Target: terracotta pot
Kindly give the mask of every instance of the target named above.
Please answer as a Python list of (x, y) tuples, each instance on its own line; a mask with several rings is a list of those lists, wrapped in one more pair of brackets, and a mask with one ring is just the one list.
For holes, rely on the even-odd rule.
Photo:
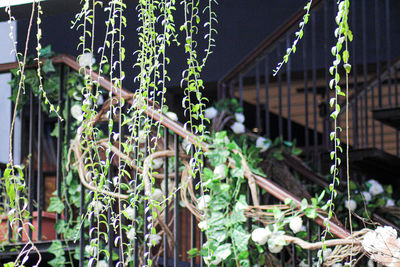
[[(56, 224), (56, 214), (54, 213), (42, 211), (42, 239), (47, 241), (56, 239), (55, 222)], [(7, 225), (8, 221), (8, 215), (0, 215), (0, 241), (6, 241), (8, 234), (8, 229)], [(35, 210), (33, 213), (33, 219), (32, 223), (36, 230), (33, 231), (32, 234), (33, 241), (37, 241), (37, 213)], [(27, 237), (24, 232), (22, 236), (22, 241), (25, 242), (27, 241)], [(13, 240), (17, 240), (17, 235), (15, 231), (12, 236)], [(29, 226), (25, 225), (26, 232), (29, 232)]]

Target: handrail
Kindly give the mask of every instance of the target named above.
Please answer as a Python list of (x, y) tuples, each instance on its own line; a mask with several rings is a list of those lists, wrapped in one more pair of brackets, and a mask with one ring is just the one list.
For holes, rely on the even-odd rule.
[[(276, 30), (269, 36), (265, 39), (252, 51), (247, 55), (235, 66), (217, 82), (220, 85), (227, 82), (233, 78), (238, 76), (242, 72), (259, 57), (263, 53), (268, 49), (272, 47), (278, 41), (293, 27), (298, 24), (298, 21), (306, 14), (306, 10), (303, 8), (298, 11), (288, 20), (284, 23)], [(310, 10), (314, 9), (317, 6), (325, 0), (314, 0), (311, 5)]]
[[(273, 182), (261, 176), (246, 171), (244, 175), (247, 179), (253, 177), (256, 183), (263, 189), (275, 197), (282, 201), (288, 198), (292, 199), (299, 208), (301, 205), (301, 200), (294, 195), (279, 186)], [(172, 120), (155, 110), (151, 106), (147, 106), (147, 108), (144, 112), (149, 116), (180, 136), (188, 140), (194, 144), (198, 144), (194, 135), (185, 129), (182, 124)], [(108, 91), (112, 91), (115, 96), (125, 98), (128, 103), (133, 104), (133, 98), (129, 99), (129, 97), (134, 95), (124, 88), (116, 88), (107, 78), (103, 77), (97, 73), (86, 68), (85, 70), (85, 74), (90, 75), (93, 80), (98, 81), (99, 85)], [(52, 63), (62, 63), (78, 72), (81, 68), (81, 67), (72, 56), (66, 55), (60, 55), (52, 58)], [(331, 233), (340, 238), (345, 238), (349, 236), (349, 232), (336, 223), (329, 221)], [(6, 63), (4, 64), (0, 64), (0, 73), (17, 67), (18, 63)], [(323, 215), (318, 215), (314, 222), (324, 227), (326, 219)], [(204, 151), (208, 151), (208, 146), (205, 142), (199, 145), (201, 145)]]

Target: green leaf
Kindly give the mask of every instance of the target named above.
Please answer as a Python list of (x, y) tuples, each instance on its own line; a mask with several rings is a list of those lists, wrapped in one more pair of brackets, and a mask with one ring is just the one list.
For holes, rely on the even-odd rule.
[[(43, 65), (43, 69), (42, 67), (43, 72), (47, 74), (48, 73), (53, 72), (57, 71), (56, 70), (51, 60), (46, 60)], [(58, 77), (57, 78), (58, 80)]]
[(63, 203), (59, 197), (55, 196), (50, 198), (50, 204), (47, 210), (47, 211), (52, 212), (56, 212), (60, 214), (64, 209), (65, 207)]

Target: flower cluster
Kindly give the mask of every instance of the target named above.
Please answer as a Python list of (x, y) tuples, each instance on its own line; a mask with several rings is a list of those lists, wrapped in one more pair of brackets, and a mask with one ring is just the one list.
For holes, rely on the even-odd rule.
[(400, 266), (400, 238), (398, 238), (396, 230), (388, 226), (378, 227), (373, 231), (368, 232), (364, 237), (362, 241), (362, 245), (366, 252), (370, 254), (371, 259), (380, 263), (386, 266)]

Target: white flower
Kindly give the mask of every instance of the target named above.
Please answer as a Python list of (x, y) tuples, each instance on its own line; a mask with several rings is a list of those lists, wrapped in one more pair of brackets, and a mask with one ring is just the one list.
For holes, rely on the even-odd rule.
[(125, 213), (127, 214), (125, 214), (127, 218), (132, 220), (133, 219), (135, 218), (135, 213), (136, 213), (134, 208), (130, 207), (129, 207), (125, 209)]
[(253, 231), (251, 235), (252, 240), (256, 243), (260, 245), (264, 245), (267, 242), (271, 235), (271, 231), (266, 227), (267, 228), (258, 228)]
[(303, 221), (302, 221), (301, 217), (294, 217), (290, 219), (289, 225), (290, 229), (295, 233), (299, 233), (297, 232), (301, 231), (303, 225)]
[(145, 144), (147, 137), (147, 135), (145, 131), (143, 130), (139, 130), (138, 135), (138, 142), (141, 144)]
[(369, 189), (370, 194), (373, 196), (380, 194), (384, 192), (384, 190), (381, 184), (377, 183), (372, 183), (370, 188)]
[(151, 234), (150, 236), (150, 240), (151, 244), (155, 246), (159, 244), (162, 238), (160, 235), (156, 234)]
[(166, 113), (165, 115), (169, 118), (174, 121), (178, 121), (178, 117), (176, 113), (172, 112), (166, 112)]
[(102, 94), (99, 94), (98, 98), (97, 99), (97, 103), (98, 105), (102, 105), (104, 103), (104, 99)]
[(389, 263), (396, 263), (394, 258), (392, 256), (400, 251), (400, 239), (397, 239), (397, 234), (396, 230), (389, 226), (382, 227), (377, 227), (375, 231), (370, 231), (363, 236), (362, 245), (366, 252), (370, 254), (371, 259), (375, 261), (388, 263), (388, 267), (393, 265), (389, 265)]
[(202, 221), (198, 223), (198, 228), (202, 230), (208, 229), (207, 228), (207, 221), (205, 220)]
[(221, 180), (225, 178), (226, 176), (226, 169), (224, 164), (219, 164), (221, 165), (216, 166), (213, 173), (214, 173), (214, 178), (221, 179)]
[(104, 205), (100, 202), (102, 201), (97, 200), (92, 202), (91, 203), (91, 204), (95, 213), (98, 213), (102, 211), (104, 207)]
[(269, 148), (271, 143), (270, 140), (267, 139), (262, 137), (258, 137), (256, 141), (256, 147), (261, 149), (260, 153), (261, 152), (264, 152)]
[(152, 160), (152, 168), (154, 169), (158, 169), (162, 167), (164, 162), (164, 159), (160, 158), (156, 158)]
[(204, 210), (208, 207), (208, 203), (209, 203), (211, 199), (209, 195), (206, 195), (199, 197), (198, 201), (198, 205), (197, 206), (199, 210)]
[(210, 107), (204, 110), (204, 114), (205, 118), (210, 119), (210, 120), (216, 117), (218, 113), (217, 109), (214, 108), (214, 107)]
[(327, 259), (331, 254), (332, 253), (332, 249), (330, 248), (325, 248), (327, 249), (323, 250), (322, 255), (323, 255), (323, 259)]
[(71, 107), (71, 113), (72, 117), (76, 119), (78, 121), (82, 121), (83, 119), (82, 113), (82, 109), (80, 105), (76, 104)]
[(133, 226), (127, 233), (127, 238), (130, 240), (134, 240), (135, 238), (135, 229)]
[(97, 248), (96, 246), (86, 245), (85, 248), (85, 252), (86, 252), (90, 255), (94, 257), (97, 255)]
[(375, 267), (374, 261), (370, 259), (369, 258), (367, 265), (367, 267)]
[(188, 139), (184, 139), (182, 142), (182, 147), (184, 151), (188, 154), (189, 154), (192, 144)]
[(207, 256), (203, 258), (205, 263), (208, 265), (218, 265), (220, 262), (221, 264), (222, 258), (216, 255), (216, 256), (213, 257), (216, 259), (212, 260), (212, 256)]
[(344, 266), (340, 263), (334, 263), (334, 264), (330, 266), (332, 267), (340, 267)]
[(235, 113), (235, 117), (236, 121), (240, 123), (244, 123), (245, 119), (245, 116), (241, 113)]
[(367, 203), (372, 199), (372, 198), (371, 194), (368, 192), (364, 191), (361, 193)]
[(88, 67), (92, 66), (95, 62), (95, 58), (93, 57), (91, 53), (84, 53), (78, 57), (78, 62), (81, 68)]
[(391, 206), (395, 206), (395, 201), (394, 200), (389, 198), (389, 200), (388, 198), (385, 206), (387, 207)]
[(232, 124), (231, 128), (235, 134), (237, 134), (244, 133), (245, 131), (245, 127), (242, 123), (236, 122)]
[[(357, 203), (353, 200), (351, 198), (350, 203), (350, 210), (353, 211), (357, 208)], [(345, 200), (345, 206), (348, 210), (349, 206), (348, 200)]]
[(283, 247), (284, 246), (275, 244), (274, 245), (268, 244), (268, 248), (271, 253), (278, 253), (282, 251)]
[(99, 260), (96, 266), (97, 267), (108, 267), (108, 263), (104, 260), (100, 260), (100, 262)]
[(154, 190), (154, 191), (151, 196), (151, 199), (158, 202), (162, 202), (163, 201), (163, 197), (164, 195), (162, 191), (163, 190), (161, 190), (157, 188), (155, 189)]
[[(169, 196), (173, 191), (174, 193), (175, 188), (174, 181), (170, 179), (168, 181), (168, 192)], [(162, 181), (160, 186), (163, 193), (164, 195), (165, 193), (165, 180)]]

